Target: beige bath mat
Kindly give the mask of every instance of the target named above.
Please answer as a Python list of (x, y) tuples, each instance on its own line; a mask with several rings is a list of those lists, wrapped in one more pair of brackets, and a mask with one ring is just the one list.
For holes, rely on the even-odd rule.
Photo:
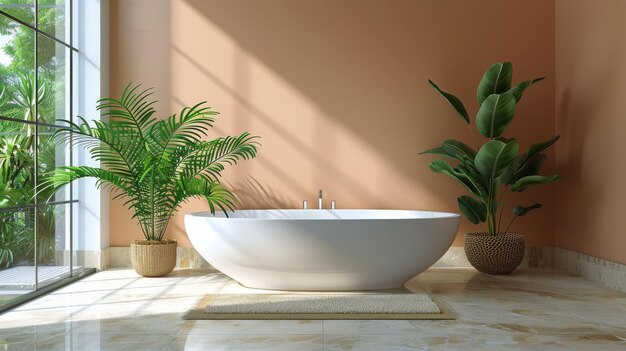
[(260, 320), (308, 320), (331, 319), (337, 320), (346, 319), (455, 319), (456, 315), (444, 304), (433, 301), (429, 295), (413, 293), (388, 294), (370, 293), (283, 293), (279, 294), (207, 294), (189, 311), (183, 317), (189, 320), (200, 320), (204, 319), (229, 320), (245, 319)]

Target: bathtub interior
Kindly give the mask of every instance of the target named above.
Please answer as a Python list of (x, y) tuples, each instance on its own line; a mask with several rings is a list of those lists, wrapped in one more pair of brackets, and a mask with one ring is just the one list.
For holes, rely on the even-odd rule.
[[(238, 210), (228, 213), (228, 217), (232, 219), (257, 219), (270, 220), (274, 219), (291, 220), (296, 220), (300, 219), (313, 220), (319, 219), (326, 220), (331, 219), (354, 220), (375, 219), (379, 220), (384, 219), (434, 219), (457, 218), (461, 215), (455, 213), (428, 211), (400, 210), (381, 210), (359, 209), (323, 210), (317, 210), (271, 209), (269, 210)], [(189, 214), (193, 216), (215, 218), (226, 218), (226, 213), (219, 211), (214, 214), (207, 212), (200, 212)]]

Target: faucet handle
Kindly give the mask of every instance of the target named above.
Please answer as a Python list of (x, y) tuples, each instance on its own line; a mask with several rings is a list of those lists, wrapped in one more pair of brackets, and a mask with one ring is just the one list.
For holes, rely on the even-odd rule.
[(308, 204), (307, 200), (303, 200), (303, 209), (308, 209)]
[(336, 205), (335, 200), (331, 200), (331, 209), (334, 210), (336, 209)]

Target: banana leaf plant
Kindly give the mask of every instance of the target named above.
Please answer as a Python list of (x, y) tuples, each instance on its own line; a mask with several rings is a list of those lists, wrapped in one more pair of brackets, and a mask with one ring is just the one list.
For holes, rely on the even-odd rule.
[(165, 119), (156, 119), (154, 106), (155, 100), (151, 99), (152, 89), (142, 90), (139, 85), (128, 84), (120, 99), (108, 98), (100, 100), (97, 107), (110, 121), (94, 121), (92, 125), (80, 116), (79, 122), (63, 121), (65, 125), (56, 132), (62, 142), (84, 147), (89, 151), (92, 158), (100, 162), (102, 168), (83, 166), (69, 166), (57, 168), (47, 185), (56, 190), (79, 178), (93, 177), (97, 179), (97, 185), (116, 192), (115, 198), (122, 198), (139, 223), (146, 240), (160, 242), (163, 238), (170, 218), (188, 198), (201, 198), (206, 200), (212, 213), (218, 208), (225, 212), (234, 209), (234, 195), (220, 184), (219, 177), (227, 165), (233, 165), (242, 159), (250, 159), (256, 156), (259, 144), (256, 137), (245, 132), (237, 136), (227, 136), (205, 141), (207, 130), (212, 126), (218, 113), (201, 102)]
[(442, 159), (432, 161), (428, 166), (432, 171), (446, 175), (466, 188), (470, 194), (459, 196), (457, 200), (461, 213), (473, 224), (486, 223), (486, 232), (490, 235), (507, 232), (516, 218), (527, 215), (530, 211), (543, 207), (539, 202), (529, 205), (519, 205), (512, 208), (512, 216), (506, 228), (502, 231), (502, 220), (508, 194), (521, 192), (534, 185), (550, 183), (559, 179), (559, 175), (539, 175), (540, 169), (548, 157), (544, 152), (559, 139), (558, 135), (552, 139), (531, 145), (527, 151), (520, 153), (518, 140), (503, 136), (515, 115), (516, 106), (520, 101), (524, 92), (544, 77), (523, 81), (512, 87), (513, 65), (509, 62), (491, 64), (478, 85), (477, 96), (479, 107), (475, 119), (477, 132), (487, 140), (479, 147), (468, 112), (459, 98), (441, 89), (429, 79), (429, 85), (450, 104), (460, 119), (468, 126), (476, 147), (476, 149), (458, 140), (452, 139), (445, 140), (441, 146), (421, 152), (424, 154), (432, 154), (453, 160), (454, 166)]

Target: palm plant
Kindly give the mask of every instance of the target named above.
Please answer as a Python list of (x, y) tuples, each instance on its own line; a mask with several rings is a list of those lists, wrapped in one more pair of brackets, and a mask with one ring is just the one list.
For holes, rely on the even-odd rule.
[[(4, 107), (23, 114), (23, 120), (33, 123), (39, 119), (42, 115), (39, 106), (41, 106), (48, 96), (47, 84), (41, 81), (35, 94), (35, 77), (33, 73), (20, 75), (15, 85), (15, 90), (9, 103)], [(34, 124), (27, 124), (27, 136), (30, 136), (34, 134)]]
[[(36, 167), (33, 153), (35, 148), (34, 124), (28, 123), (17, 127), (9, 123), (2, 126), (0, 142), (0, 207), (17, 207), (24, 204), (32, 203), (35, 196), (40, 206), (37, 211), (26, 210), (22, 212), (4, 211), (0, 212), (0, 264), (10, 265), (20, 258), (31, 256), (36, 246), (38, 262), (46, 262), (54, 257), (55, 244), (55, 220), (54, 205), (44, 205), (52, 194), (49, 189), (44, 189), (35, 195), (35, 183), (34, 174), (38, 172), (39, 182), (44, 182), (50, 174), (50, 168), (54, 166), (55, 156), (54, 142), (49, 137), (43, 138), (40, 132), (38, 144), (38, 163)], [(0, 92), (0, 110), (4, 114), (30, 122), (41, 121), (41, 117), (50, 114), (47, 108), (52, 96), (49, 92), (50, 81), (39, 75), (39, 87), (35, 90), (35, 75), (31, 72), (9, 79), (10, 84)], [(37, 225), (37, 236), (33, 231), (35, 221)], [(33, 244), (36, 237), (37, 245)]]
[(56, 133), (64, 143), (72, 142), (89, 150), (92, 158), (100, 162), (103, 167), (71, 166), (58, 168), (50, 178), (49, 186), (57, 189), (79, 178), (93, 177), (98, 180), (97, 185), (117, 192), (115, 198), (123, 198), (127, 206), (138, 221), (146, 240), (153, 241), (162, 240), (171, 217), (188, 198), (202, 198), (206, 200), (212, 213), (219, 209), (225, 212), (234, 209), (234, 196), (220, 184), (219, 178), (226, 165), (235, 165), (239, 160), (255, 158), (258, 147), (257, 137), (245, 132), (238, 136), (229, 136), (208, 140), (203, 140), (207, 135), (207, 128), (212, 127), (217, 113), (203, 102), (182, 109), (180, 113), (161, 120), (156, 120), (154, 105), (156, 101), (151, 99), (152, 89), (141, 90), (139, 85), (128, 84), (120, 99), (106, 98), (99, 101), (97, 108), (111, 120), (107, 122), (95, 121), (92, 126), (83, 118), (79, 116), (79, 122), (64, 121), (66, 125)]
[(18, 188), (23, 187), (24, 183), (32, 182), (34, 165), (34, 158), (30, 150), (33, 145), (33, 135), (15, 135), (8, 137), (0, 138), (0, 182), (5, 183), (8, 188)]
[[(0, 211), (0, 266), (9, 267), (19, 256), (23, 255), (27, 256), (33, 246), (33, 237), (32, 226), (28, 225), (31, 212), (27, 210), (22, 212), (10, 211)], [(33, 193), (23, 188), (14, 188), (0, 179), (0, 209), (4, 207), (14, 207), (23, 204), (23, 200), (28, 198)]]
[[(454, 167), (444, 160), (431, 161), (429, 167), (432, 171), (446, 175), (464, 186), (471, 194), (458, 197), (458, 206), (465, 217), (473, 224), (487, 222), (487, 234), (494, 235), (503, 232), (507, 232), (516, 218), (542, 206), (539, 202), (528, 206), (517, 206), (512, 209), (512, 217), (507, 227), (502, 231), (502, 219), (507, 197), (510, 193), (523, 191), (532, 185), (550, 183), (559, 179), (559, 175), (541, 176), (539, 172), (547, 157), (543, 152), (558, 140), (559, 135), (547, 141), (531, 145), (527, 152), (518, 155), (519, 145), (517, 139), (504, 137), (503, 134), (513, 119), (516, 106), (526, 89), (543, 79), (543, 77), (521, 82), (515, 86), (511, 86), (513, 68), (510, 62), (493, 64), (485, 73), (477, 88), (477, 96), (480, 107), (476, 115), (476, 129), (488, 140), (478, 150), (458, 140), (451, 139), (445, 140), (441, 146), (422, 152), (422, 154), (433, 154), (453, 159), (458, 162)], [(477, 143), (470, 121), (469, 114), (460, 99), (453, 95), (440, 89), (436, 84), (429, 80), (429, 84), (452, 106), (457, 114), (468, 126), (473, 139)]]
[[(32, 146), (34, 136), (18, 135), (4, 138), (0, 138), (0, 209), (8, 207), (18, 207), (32, 201), (34, 182), (34, 158), (29, 150)], [(34, 212), (30, 211), (17, 212), (0, 210), (0, 265), (7, 267), (14, 262), (19, 255), (27, 255), (33, 247), (33, 239), (32, 224)], [(37, 257), (48, 257), (41, 255)]]

